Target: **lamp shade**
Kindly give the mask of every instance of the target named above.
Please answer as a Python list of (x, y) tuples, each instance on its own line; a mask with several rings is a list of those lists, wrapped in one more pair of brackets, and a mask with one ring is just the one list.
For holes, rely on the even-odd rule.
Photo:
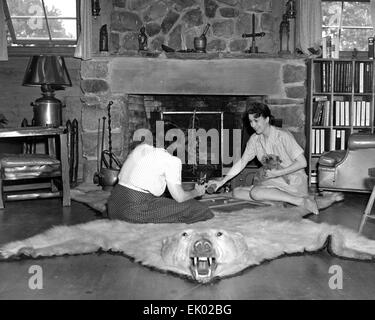
[(47, 56), (41, 55), (39, 56), (34, 56), (30, 58), (25, 74), (23, 81), (23, 86), (31, 86), (50, 85), (54, 87), (72, 86), (71, 80), (65, 64), (64, 58), (59, 56)]

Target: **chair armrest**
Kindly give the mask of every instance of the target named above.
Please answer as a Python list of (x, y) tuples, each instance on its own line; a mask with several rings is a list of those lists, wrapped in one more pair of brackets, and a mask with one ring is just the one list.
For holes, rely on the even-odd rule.
[(346, 150), (334, 150), (336, 151), (331, 151), (323, 154), (319, 159), (319, 165), (325, 166), (328, 167), (334, 167), (340, 162), (343, 160), (346, 154)]
[(348, 149), (353, 150), (362, 149), (366, 149), (375, 148), (375, 134), (352, 134), (349, 139), (348, 144)]

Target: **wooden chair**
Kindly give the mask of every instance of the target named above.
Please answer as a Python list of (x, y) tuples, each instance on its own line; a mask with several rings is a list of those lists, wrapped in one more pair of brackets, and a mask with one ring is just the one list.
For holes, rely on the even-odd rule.
[[(27, 139), (31, 137), (42, 137), (48, 139), (51, 146), (49, 154), (2, 154), (0, 157), (0, 209), (4, 207), (4, 201), (59, 197), (63, 198), (63, 206), (70, 206), (69, 166), (68, 161), (67, 140), (67, 136), (64, 128), (30, 127), (24, 128), (14, 128), (0, 129), (0, 138), (22, 138)], [(61, 191), (59, 191), (53, 182), (45, 183), (29, 183), (33, 179), (43, 180), (47, 179), (51, 180), (56, 179), (61, 180)], [(45, 191), (46, 187), (51, 190)]]
[[(369, 200), (365, 209), (365, 211), (362, 217), (358, 233), (362, 233), (363, 228), (368, 218), (373, 219), (375, 219), (375, 215), (371, 215), (372, 208), (375, 200), (375, 184), (374, 183), (371, 195), (370, 196)], [(368, 171), (369, 175), (372, 179), (375, 183), (375, 173), (375, 168), (370, 168)]]

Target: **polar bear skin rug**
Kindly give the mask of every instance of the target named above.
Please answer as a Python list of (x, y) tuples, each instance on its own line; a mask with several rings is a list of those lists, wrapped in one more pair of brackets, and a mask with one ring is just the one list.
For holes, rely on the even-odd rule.
[(317, 223), (301, 217), (307, 213), (297, 208), (262, 207), (232, 212), (215, 212), (215, 217), (210, 220), (193, 224), (133, 224), (121, 221), (103, 219), (72, 226), (57, 226), (45, 232), (27, 239), (6, 244), (0, 248), (0, 261), (25, 256), (34, 258), (51, 256), (83, 254), (95, 252), (99, 250), (121, 253), (144, 265), (183, 276), (202, 283), (208, 283), (216, 279), (236, 275), (251, 266), (289, 254), (301, 254), (327, 248), (329, 252), (339, 257), (366, 260), (375, 260), (375, 241), (366, 238), (349, 229), (324, 223)]

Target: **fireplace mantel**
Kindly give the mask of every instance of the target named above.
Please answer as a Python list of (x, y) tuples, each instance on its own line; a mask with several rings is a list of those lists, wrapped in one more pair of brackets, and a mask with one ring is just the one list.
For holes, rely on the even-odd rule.
[[(301, 59), (256, 58), (246, 59), (211, 59), (207, 60), (146, 58), (140, 57), (107, 57), (90, 60), (92, 64), (103, 62), (108, 63), (108, 72), (104, 80), (108, 82), (109, 87), (112, 93), (117, 94), (180, 94), (187, 95), (191, 94), (200, 95), (247, 95), (285, 96), (285, 68), (290, 66), (305, 70), (305, 61)], [(303, 84), (304, 77), (300, 83)]]

